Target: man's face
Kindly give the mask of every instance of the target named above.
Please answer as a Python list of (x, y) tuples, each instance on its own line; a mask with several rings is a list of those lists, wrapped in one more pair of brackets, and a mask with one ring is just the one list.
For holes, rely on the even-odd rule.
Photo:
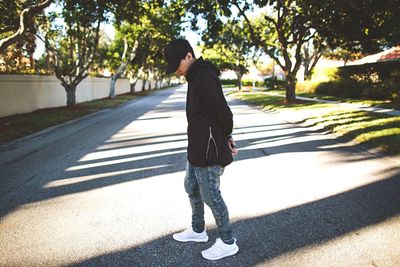
[(185, 58), (180, 61), (180, 64), (177, 69), (175, 73), (179, 76), (184, 76), (186, 75), (188, 70), (190, 66), (193, 62), (193, 58), (191, 54), (192, 53), (188, 53)]

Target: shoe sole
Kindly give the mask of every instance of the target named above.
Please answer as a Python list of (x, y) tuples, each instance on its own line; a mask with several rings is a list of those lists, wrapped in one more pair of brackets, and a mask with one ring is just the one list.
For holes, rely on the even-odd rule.
[(208, 239), (208, 237), (203, 239), (182, 239), (176, 238), (173, 234), (173, 239), (179, 242), (194, 242), (203, 243), (208, 242), (209, 237)]
[(223, 255), (219, 257), (213, 258), (208, 258), (203, 255), (203, 251), (202, 254), (203, 258), (207, 259), (208, 260), (217, 260), (227, 257), (232, 256), (238, 253), (239, 249), (239, 247), (236, 247), (236, 248), (228, 253)]

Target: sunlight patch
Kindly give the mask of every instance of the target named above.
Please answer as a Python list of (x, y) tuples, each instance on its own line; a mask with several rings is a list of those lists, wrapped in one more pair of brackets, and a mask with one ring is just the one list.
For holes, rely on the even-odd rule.
[(81, 158), (79, 162), (95, 160), (110, 158), (115, 157), (119, 157), (128, 155), (132, 155), (144, 153), (154, 152), (164, 150), (168, 150), (180, 148), (185, 148), (187, 145), (187, 141), (180, 141), (176, 142), (173, 142), (159, 145), (161, 144), (144, 145), (142, 146), (125, 148), (106, 151), (96, 152), (90, 153)]
[(109, 143), (101, 146), (96, 149), (98, 150), (113, 149), (123, 147), (138, 145), (142, 145), (150, 143), (164, 143), (168, 142), (185, 141), (187, 140), (186, 134), (184, 135), (176, 135), (160, 137), (150, 138), (145, 138), (134, 140), (124, 142), (116, 143)]
[(184, 150), (179, 150), (171, 152), (156, 153), (148, 155), (144, 155), (140, 156), (121, 159), (115, 160), (110, 160), (108, 161), (95, 163), (87, 164), (76, 166), (71, 167), (66, 169), (66, 171), (74, 171), (86, 169), (93, 168), (118, 164), (137, 161), (147, 159), (165, 156), (178, 154), (187, 152), (185, 148)]
[(161, 165), (149, 167), (133, 169), (120, 171), (90, 175), (84, 176), (76, 177), (65, 179), (57, 180), (50, 182), (43, 186), (43, 188), (52, 188), (61, 186), (74, 184), (87, 181), (103, 178), (107, 177), (114, 176), (131, 173), (143, 171), (155, 169), (171, 166), (172, 165), (166, 164), (168, 165)]

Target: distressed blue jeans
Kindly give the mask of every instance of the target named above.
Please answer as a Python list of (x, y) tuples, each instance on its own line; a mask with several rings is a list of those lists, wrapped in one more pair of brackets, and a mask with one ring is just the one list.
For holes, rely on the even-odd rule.
[(218, 234), (222, 241), (229, 244), (233, 243), (231, 226), (229, 220), (229, 214), (227, 208), (219, 190), (220, 184), (220, 176), (224, 173), (224, 168), (220, 166), (198, 167), (194, 167), (187, 161), (185, 184), (185, 189), (189, 196), (192, 212), (192, 227), (195, 232), (201, 232), (205, 230), (204, 211), (204, 202), (210, 207), (216, 222)]

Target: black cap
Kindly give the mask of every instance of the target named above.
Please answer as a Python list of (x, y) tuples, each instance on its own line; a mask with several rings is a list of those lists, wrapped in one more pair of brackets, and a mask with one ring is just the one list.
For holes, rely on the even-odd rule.
[(166, 71), (169, 74), (175, 72), (179, 66), (182, 59), (184, 59), (188, 52), (192, 53), (193, 57), (195, 57), (194, 54), (193, 49), (188, 41), (184, 39), (176, 39), (170, 43), (166, 46), (164, 52), (168, 65)]

